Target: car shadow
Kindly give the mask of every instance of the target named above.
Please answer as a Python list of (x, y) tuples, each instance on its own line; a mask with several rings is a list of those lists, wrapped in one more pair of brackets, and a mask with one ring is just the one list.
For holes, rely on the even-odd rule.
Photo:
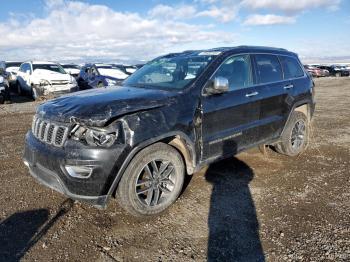
[(56, 214), (49, 220), (49, 211), (46, 209), (38, 209), (15, 213), (0, 223), (0, 260), (9, 262), (16, 261), (20, 261), (27, 251), (37, 243), (55, 223), (58, 219), (64, 215), (72, 208), (74, 201), (67, 198), (60, 206), (60, 207)]
[(30, 97), (26, 95), (18, 95), (17, 93), (11, 92), (10, 97), (10, 98), (9, 102), (13, 104), (16, 103), (16, 104), (21, 103), (33, 102), (33, 99)]
[(254, 176), (253, 170), (246, 164), (242, 161), (234, 157), (210, 165), (206, 172), (205, 179), (213, 185), (208, 222), (209, 229), (208, 252), (208, 261), (265, 261), (264, 253), (261, 244), (259, 234), (259, 224), (257, 218), (254, 202), (250, 193), (249, 184)]

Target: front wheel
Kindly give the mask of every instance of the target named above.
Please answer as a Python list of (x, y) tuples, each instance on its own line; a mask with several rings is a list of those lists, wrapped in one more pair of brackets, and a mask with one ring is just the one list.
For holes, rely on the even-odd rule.
[(341, 77), (341, 72), (340, 74), (339, 72), (334, 75), (337, 77)]
[(38, 99), (38, 94), (36, 88), (33, 86), (31, 86), (31, 96), (33, 100), (34, 101)]
[(19, 81), (16, 82), (17, 90), (18, 95), (20, 95), (21, 96), (23, 92), (22, 89), (21, 85)]
[(144, 149), (134, 157), (127, 168), (118, 186), (117, 193), (117, 200), (124, 209), (133, 215), (137, 217), (154, 215), (163, 211), (176, 201), (183, 187), (185, 172), (182, 157), (176, 149), (164, 143), (156, 143)]
[(309, 140), (309, 123), (308, 119), (305, 114), (297, 111), (294, 111), (291, 116), (282, 135), (281, 142), (276, 145), (276, 149), (279, 153), (284, 154), (290, 156), (296, 156), (302, 153), (306, 148), (308, 144)]

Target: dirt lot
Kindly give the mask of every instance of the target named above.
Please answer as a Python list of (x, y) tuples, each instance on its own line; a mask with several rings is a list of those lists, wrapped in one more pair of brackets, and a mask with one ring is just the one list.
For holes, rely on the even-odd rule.
[(9, 261), (192, 261), (216, 260), (245, 261), (350, 261), (350, 78), (316, 79), (317, 110), (314, 117), (312, 142), (305, 154), (295, 158), (289, 158), (270, 151), (265, 157), (255, 149), (232, 158), (215, 164), (194, 175), (179, 200), (162, 215), (153, 219), (141, 221), (129, 216), (112, 200), (107, 210), (101, 211), (87, 205), (68, 200), (63, 196), (40, 185), (31, 177), (21, 160), (25, 133), (29, 129), (36, 104), (21, 98), (15, 98), (15, 103), (8, 105), (0, 105), (0, 177), (2, 186), (0, 192), (0, 261)]

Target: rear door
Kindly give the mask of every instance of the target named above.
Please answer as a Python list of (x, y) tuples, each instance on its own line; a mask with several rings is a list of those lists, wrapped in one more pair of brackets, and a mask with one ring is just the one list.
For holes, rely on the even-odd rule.
[(292, 88), (292, 81), (284, 80), (282, 67), (277, 55), (271, 54), (254, 54), (254, 64), (258, 82), (256, 88), (258, 93), (258, 98), (261, 100), (260, 109), (258, 140), (261, 142), (268, 141), (278, 137), (282, 131), (285, 122), (288, 116), (290, 106), (292, 101), (289, 101), (289, 89)]
[(202, 96), (202, 143), (203, 147), (202, 160), (224, 156), (233, 154), (243, 149), (256, 141), (257, 135), (257, 123), (259, 119), (259, 102), (253, 82), (252, 69), (250, 55), (234, 55), (226, 60), (218, 69), (211, 79), (218, 77), (223, 77), (228, 79), (229, 83), (229, 91), (222, 94)]

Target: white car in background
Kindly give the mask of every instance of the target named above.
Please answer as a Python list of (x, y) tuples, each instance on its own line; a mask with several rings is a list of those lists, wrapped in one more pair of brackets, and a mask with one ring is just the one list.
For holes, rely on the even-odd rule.
[(79, 65), (74, 64), (70, 63), (71, 64), (61, 64), (61, 65), (64, 69), (65, 71), (71, 75), (72, 75), (76, 80), (80, 72), (81, 68)]
[(21, 64), (22, 64), (22, 62), (8, 61), (6, 61), (5, 64), (6, 70), (8, 77), (9, 84), (12, 86), (12, 85), (16, 84), (17, 78), (17, 74)]
[(43, 95), (47, 95), (51, 94), (56, 95), (77, 91), (77, 83), (74, 77), (69, 74), (64, 70), (62, 66), (57, 63), (52, 62), (40, 61), (31, 61), (22, 63), (19, 70), (17, 74), (17, 83), (18, 93), (21, 94), (26, 93), (31, 95), (34, 100)]

